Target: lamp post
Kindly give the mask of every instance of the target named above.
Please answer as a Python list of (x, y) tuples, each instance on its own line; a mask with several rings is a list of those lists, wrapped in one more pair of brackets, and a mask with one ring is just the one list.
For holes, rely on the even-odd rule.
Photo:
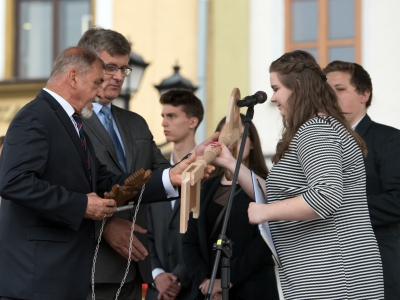
[(114, 99), (113, 104), (120, 107), (125, 109), (129, 109), (129, 103), (131, 96), (131, 94), (137, 92), (144, 73), (144, 71), (149, 64), (144, 61), (142, 57), (132, 51), (131, 51), (128, 65), (132, 70), (131, 74), (127, 77), (125, 79), (121, 89), (121, 92), (118, 97)]
[(171, 76), (167, 78), (163, 79), (159, 85), (155, 85), (155, 88), (159, 91), (160, 95), (170, 90), (177, 89), (182, 89), (189, 90), (193, 92), (195, 92), (196, 91), (198, 87), (194, 86), (189, 80), (181, 76), (179, 72), (180, 68), (180, 66), (176, 65), (172, 68), (174, 69), (174, 74)]

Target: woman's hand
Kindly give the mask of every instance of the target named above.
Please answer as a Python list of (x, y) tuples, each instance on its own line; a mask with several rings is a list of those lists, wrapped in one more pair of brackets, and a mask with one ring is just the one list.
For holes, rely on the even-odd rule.
[(224, 144), (220, 142), (214, 142), (206, 148), (205, 152), (214, 148), (218, 146), (222, 149), (221, 150), (220, 154), (216, 157), (212, 163), (213, 164), (217, 166), (219, 166), (229, 170), (229, 171), (233, 172), (236, 164), (236, 160), (232, 155), (228, 147)]
[(265, 209), (266, 209), (268, 204), (264, 204), (252, 202), (250, 202), (248, 210), (248, 213), (249, 223), (253, 225), (262, 223), (266, 221), (267, 221), (267, 217), (265, 213)]
[(201, 144), (197, 145), (195, 149), (199, 157), (203, 156), (205, 151), (206, 147), (212, 143), (218, 141), (218, 139), (220, 134), (221, 133), (217, 132), (212, 135), (212, 136), (208, 138), (204, 141)]

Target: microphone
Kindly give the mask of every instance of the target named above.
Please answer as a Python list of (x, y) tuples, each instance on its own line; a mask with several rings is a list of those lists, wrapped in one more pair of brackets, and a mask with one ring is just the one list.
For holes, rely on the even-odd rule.
[(255, 95), (245, 97), (243, 100), (239, 100), (235, 103), (238, 107), (242, 107), (247, 106), (247, 107), (257, 105), (255, 104), (260, 104), (264, 103), (267, 99), (267, 94), (263, 91), (259, 91), (254, 94)]

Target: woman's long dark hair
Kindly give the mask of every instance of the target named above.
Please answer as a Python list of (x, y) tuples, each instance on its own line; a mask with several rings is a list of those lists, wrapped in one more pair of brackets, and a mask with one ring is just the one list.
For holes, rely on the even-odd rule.
[(352, 130), (345, 118), (340, 108), (336, 94), (326, 81), (326, 78), (313, 56), (307, 52), (300, 50), (296, 50), (291, 52), (286, 53), (272, 63), (268, 72), (276, 72), (281, 83), (292, 92), (287, 101), (286, 115), (283, 121), (282, 137), (279, 141), (276, 148), (276, 153), (272, 158), (272, 162), (276, 164), (285, 154), (288, 151), (290, 143), (298, 130), (305, 122), (321, 113), (334, 118), (343, 125), (346, 129), (354, 138), (364, 155), (366, 155), (366, 147), (364, 142), (360, 136)]
[[(260, 139), (256, 128), (254, 124), (250, 123), (248, 134), (253, 146), (253, 149), (251, 149), (248, 158), (248, 167), (253, 170), (255, 174), (259, 175), (261, 177), (266, 178), (269, 172), (267, 165), (266, 165), (264, 156), (262, 150)], [(214, 172), (210, 175), (209, 179), (217, 177), (224, 173), (224, 169), (220, 167), (216, 166)], [(224, 126), (226, 121), (226, 117), (224, 117), (219, 123), (215, 131), (221, 131), (222, 127)], [(243, 125), (245, 121), (245, 115), (240, 113), (240, 118)]]

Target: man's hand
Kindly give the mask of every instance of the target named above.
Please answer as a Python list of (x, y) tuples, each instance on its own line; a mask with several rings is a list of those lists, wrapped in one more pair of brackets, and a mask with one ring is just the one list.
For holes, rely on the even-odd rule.
[(175, 300), (178, 295), (181, 289), (181, 287), (178, 283), (178, 278), (174, 275), (171, 273), (160, 273), (154, 280), (155, 285), (159, 293), (157, 300)]
[(219, 293), (215, 293), (212, 297), (212, 300), (222, 300), (222, 292), (217, 292)]
[[(195, 150), (194, 150), (190, 156), (186, 159), (182, 160), (181, 162), (170, 169), (169, 175), (171, 183), (174, 186), (181, 186), (182, 180), (182, 172), (191, 164), (197, 160), (197, 154)], [(207, 166), (204, 171), (203, 179), (207, 179), (212, 172), (215, 168), (215, 167), (211, 165), (207, 165)]]
[(191, 155), (187, 158), (183, 160), (172, 168), (170, 169), (169, 174), (170, 179), (171, 183), (174, 187), (179, 186), (181, 185), (182, 179), (182, 172), (191, 164), (196, 161), (197, 154), (194, 150)]
[[(125, 258), (128, 259), (129, 255), (129, 244), (131, 233), (132, 222), (130, 221), (114, 217), (109, 221), (108, 225), (104, 228), (103, 236), (106, 242), (116, 251)], [(132, 244), (131, 259), (134, 261), (144, 260), (148, 253), (146, 249), (134, 234)], [(148, 231), (139, 226), (140, 225), (135, 224), (134, 228), (134, 232), (141, 234), (144, 234)]]
[(205, 278), (201, 284), (200, 284), (199, 288), (202, 294), (205, 295), (207, 294), (209, 288), (210, 280), (209, 278)]
[[(212, 292), (211, 294), (212, 300), (215, 300), (222, 299), (222, 292), (221, 283), (221, 279), (215, 279)], [(208, 293), (209, 286), (210, 284), (210, 279), (206, 277), (200, 285), (199, 288), (202, 294), (205, 295)], [(233, 286), (231, 282), (229, 288), (230, 288)]]
[(105, 199), (101, 198), (94, 193), (89, 193), (91, 194), (87, 194), (88, 200), (88, 202), (84, 218), (86, 218), (94, 220), (101, 220), (105, 218), (106, 217), (111, 217), (115, 211), (116, 209), (116, 202), (112, 199)]

